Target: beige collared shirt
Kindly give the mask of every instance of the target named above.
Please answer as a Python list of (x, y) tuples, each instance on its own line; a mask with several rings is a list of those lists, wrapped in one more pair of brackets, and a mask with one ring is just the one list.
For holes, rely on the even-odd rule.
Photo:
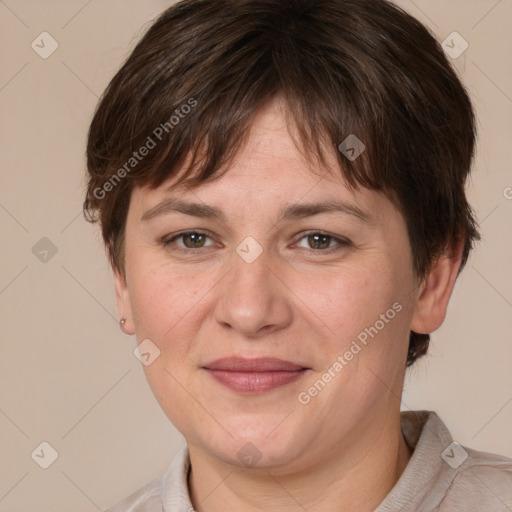
[[(512, 512), (512, 459), (463, 447), (454, 442), (447, 428), (434, 411), (408, 411), (401, 413), (401, 425), (404, 438), (414, 453), (399, 480), (374, 512), (508, 512)], [(153, 480), (137, 491), (104, 512), (194, 512), (188, 492), (187, 480), (190, 462), (186, 445), (176, 455), (164, 476)]]

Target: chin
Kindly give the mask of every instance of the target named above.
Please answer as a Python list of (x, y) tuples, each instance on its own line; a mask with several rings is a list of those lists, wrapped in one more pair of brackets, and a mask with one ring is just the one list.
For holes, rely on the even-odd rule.
[(306, 444), (304, 433), (295, 435), (288, 429), (281, 429), (277, 431), (276, 427), (281, 419), (268, 423), (264, 422), (257, 426), (253, 425), (248, 427), (247, 420), (244, 425), (238, 425), (238, 431), (233, 422), (223, 423), (219, 420), (233, 436), (232, 437), (220, 427), (217, 431), (218, 435), (213, 438), (203, 439), (201, 444), (214, 456), (228, 464), (242, 468), (267, 469), (283, 467), (294, 463), (300, 455), (302, 445)]

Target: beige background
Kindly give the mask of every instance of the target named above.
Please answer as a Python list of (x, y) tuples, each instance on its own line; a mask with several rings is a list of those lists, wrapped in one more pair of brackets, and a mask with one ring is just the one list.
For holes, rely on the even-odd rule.
[[(0, 512), (55, 511), (92, 512), (107, 507), (163, 473), (184, 440), (162, 413), (146, 382), (140, 362), (133, 356), (136, 340), (120, 333), (110, 272), (97, 229), (82, 220), (86, 131), (99, 96), (151, 20), (171, 3), (163, 0), (140, 1), (132, 0), (0, 0), (0, 113), (1, 169), (0, 208), (2, 263), (0, 270), (0, 307), (2, 335), (0, 362)], [(398, 3), (433, 29), (440, 42), (456, 30), (470, 43), (467, 52), (455, 61), (478, 111), (480, 137), (476, 169), (469, 193), (481, 224), (482, 240), (456, 286), (446, 322), (434, 335), (430, 354), (408, 376), (401, 409), (436, 409), (461, 445), (512, 456), (512, 273), (510, 267), (512, 220), (512, 176), (510, 169), (510, 138), (512, 125), (511, 0), (403, 0)], [(48, 59), (42, 59), (30, 46), (43, 30), (49, 32), (60, 46)], [(57, 460), (45, 471), (30, 456), (43, 440), (59, 452)], [(32, 251), (42, 237), (50, 239), (58, 251), (44, 263)]]

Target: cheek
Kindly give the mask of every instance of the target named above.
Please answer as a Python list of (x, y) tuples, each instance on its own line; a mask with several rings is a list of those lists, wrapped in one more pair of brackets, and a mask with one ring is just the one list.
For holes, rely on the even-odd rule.
[(155, 397), (168, 418), (179, 430), (188, 431), (192, 428), (188, 421), (204, 413), (200, 410), (185, 416), (182, 411), (191, 411), (191, 399), (188, 390), (194, 389), (194, 377), (197, 370), (193, 361), (196, 334), (201, 325), (205, 311), (202, 300), (207, 299), (207, 292), (214, 284), (209, 277), (204, 279), (160, 269), (151, 269), (142, 265), (139, 269), (147, 269), (133, 274), (131, 286), (132, 309), (138, 343), (145, 339), (150, 339), (160, 350), (159, 356), (149, 365), (143, 367), (147, 381)]
[(153, 270), (140, 270), (133, 275), (130, 291), (132, 309), (136, 332), (139, 339), (150, 338), (164, 351), (169, 349), (170, 340), (173, 340), (173, 349), (179, 350), (180, 344), (175, 342), (180, 340), (181, 336), (176, 335), (186, 327), (193, 324), (193, 320), (201, 310), (200, 303), (214, 283), (209, 279), (172, 272), (167, 269)]
[[(337, 268), (330, 274), (302, 280), (303, 289), (297, 294), (308, 298), (304, 314), (319, 336), (317, 338), (318, 353), (322, 354), (321, 363), (324, 369), (332, 366), (341, 355), (344, 375), (339, 381), (358, 383), (359, 387), (369, 377), (368, 368), (372, 368), (376, 373), (384, 375), (401, 365), (406, 353), (410, 321), (410, 307), (408, 300), (406, 277), (388, 261), (381, 258), (370, 264), (367, 259), (364, 264)], [(295, 285), (300, 286), (299, 280)]]
[(315, 324), (324, 324), (330, 337), (339, 335), (343, 338), (353, 336), (370, 323), (375, 323), (381, 313), (385, 313), (397, 299), (398, 291), (392, 279), (378, 269), (365, 263), (365, 265), (355, 266), (339, 267), (328, 273), (319, 274), (306, 278), (298, 279), (294, 285), (296, 289), (300, 290), (299, 295), (306, 298), (304, 304), (311, 312), (309, 316)]

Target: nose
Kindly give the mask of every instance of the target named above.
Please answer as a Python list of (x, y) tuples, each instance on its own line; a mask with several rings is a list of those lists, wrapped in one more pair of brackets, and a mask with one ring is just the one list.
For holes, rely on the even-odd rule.
[(223, 328), (232, 330), (252, 339), (268, 335), (286, 327), (292, 322), (292, 308), (289, 299), (289, 290), (283, 283), (283, 278), (278, 276), (277, 262), (273, 262), (268, 250), (264, 250), (252, 263), (235, 253), (232, 260), (233, 266), (231, 270), (221, 282), (218, 291), (218, 299), (215, 310), (215, 319)]

